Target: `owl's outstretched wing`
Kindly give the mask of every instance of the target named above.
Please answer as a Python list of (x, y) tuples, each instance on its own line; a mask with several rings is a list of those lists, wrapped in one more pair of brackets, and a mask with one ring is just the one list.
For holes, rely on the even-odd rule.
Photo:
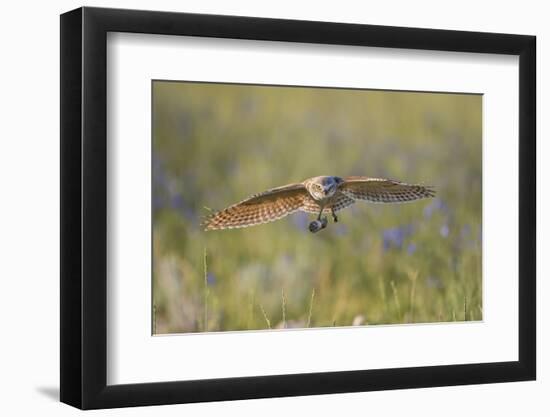
[(428, 186), (405, 183), (388, 179), (373, 178), (357, 176), (353, 176), (344, 178), (344, 182), (339, 187), (340, 192), (355, 200), (365, 200), (377, 203), (395, 203), (406, 202), (424, 198), (435, 197), (435, 191), (432, 186)]
[(251, 226), (274, 221), (282, 218), (300, 209), (304, 203), (304, 199), (309, 197), (307, 190), (303, 184), (298, 183), (275, 188), (266, 191), (252, 196), (238, 203), (228, 207), (208, 217), (203, 224), (205, 230), (213, 230), (222, 229), (239, 228)]

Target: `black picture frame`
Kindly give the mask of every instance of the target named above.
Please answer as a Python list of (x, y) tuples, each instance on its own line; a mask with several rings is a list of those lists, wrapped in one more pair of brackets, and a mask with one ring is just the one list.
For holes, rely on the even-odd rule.
[[(533, 380), (536, 376), (536, 146), (535, 138), (536, 78), (536, 38), (531, 36), (334, 23), (211, 15), (95, 8), (84, 7), (61, 15), (61, 304), (60, 312), (61, 326), (61, 401), (79, 408), (88, 409), (335, 393)], [(107, 303), (107, 180), (106, 41), (108, 32), (122, 32), (345, 45), (517, 55), (519, 62), (519, 361), (505, 362), (282, 375), (119, 385), (107, 385)]]

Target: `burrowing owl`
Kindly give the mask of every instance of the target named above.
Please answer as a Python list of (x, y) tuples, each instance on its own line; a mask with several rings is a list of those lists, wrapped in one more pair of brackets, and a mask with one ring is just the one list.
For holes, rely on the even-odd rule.
[(318, 176), (306, 180), (300, 183), (290, 184), (268, 190), (250, 197), (236, 204), (230, 206), (208, 217), (204, 224), (206, 230), (241, 228), (274, 221), (282, 218), (298, 210), (318, 214), (317, 219), (309, 224), (310, 232), (316, 232), (326, 227), (328, 222), (326, 216), (322, 217), (323, 213), (332, 215), (334, 222), (338, 221), (336, 212), (351, 205), (358, 200), (364, 200), (376, 203), (400, 203), (434, 196), (435, 192), (432, 186), (409, 184), (388, 179), (373, 178), (358, 176), (354, 176), (342, 178), (335, 176)]

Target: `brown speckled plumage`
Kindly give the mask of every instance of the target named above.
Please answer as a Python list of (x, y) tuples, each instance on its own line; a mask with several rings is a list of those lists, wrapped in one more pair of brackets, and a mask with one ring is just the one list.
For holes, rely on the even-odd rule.
[(301, 183), (291, 184), (267, 190), (228, 207), (208, 217), (204, 223), (205, 230), (214, 230), (246, 227), (274, 221), (282, 218), (298, 210), (310, 213), (323, 214), (332, 213), (336, 221), (335, 212), (351, 205), (358, 200), (379, 203), (400, 203), (435, 196), (434, 187), (412, 184), (386, 179), (363, 177), (356, 176), (343, 178), (331, 176), (321, 176), (308, 179)]

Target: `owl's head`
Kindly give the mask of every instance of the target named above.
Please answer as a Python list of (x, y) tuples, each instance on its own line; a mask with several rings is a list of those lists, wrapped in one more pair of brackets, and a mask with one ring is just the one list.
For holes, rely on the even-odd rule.
[(341, 178), (333, 176), (323, 176), (319, 177), (316, 177), (312, 179), (309, 185), (308, 190), (315, 200), (322, 200), (333, 196), (336, 192), (340, 183), (344, 181)]

